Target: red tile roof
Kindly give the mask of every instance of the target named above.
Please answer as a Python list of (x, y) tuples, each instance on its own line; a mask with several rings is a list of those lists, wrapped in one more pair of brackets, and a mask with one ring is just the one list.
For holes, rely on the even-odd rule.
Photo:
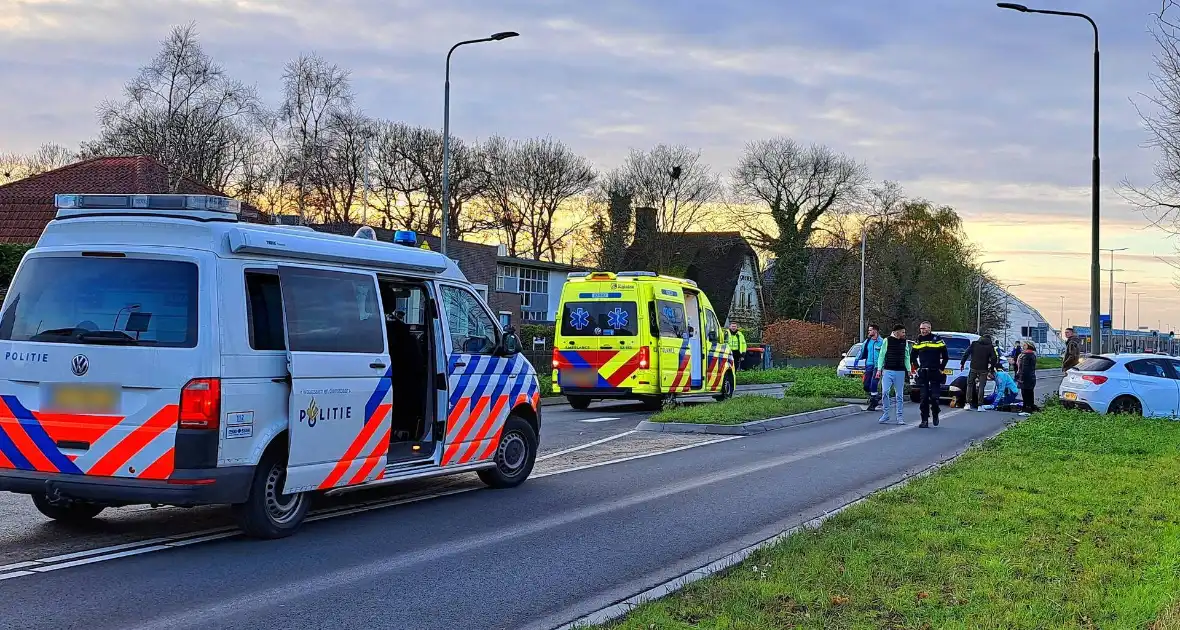
[[(61, 193), (124, 194), (145, 194), (175, 192), (185, 194), (225, 195), (223, 193), (188, 178), (181, 178), (177, 191), (169, 190), (167, 168), (150, 156), (130, 156), (126, 157), (100, 157), (82, 161), (38, 175), (0, 186), (0, 243), (34, 243), (56, 213), (54, 195)], [(243, 206), (242, 216), (243, 220), (258, 220), (258, 210), (250, 206)]]

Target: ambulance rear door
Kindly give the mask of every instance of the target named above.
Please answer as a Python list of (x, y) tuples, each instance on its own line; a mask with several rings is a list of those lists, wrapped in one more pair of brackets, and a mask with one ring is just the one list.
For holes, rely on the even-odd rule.
[(345, 271), (289, 266), (279, 268), (284, 310), (291, 388), (289, 408), (289, 459), (284, 494), (358, 484), (375, 478), (385, 469), (390, 435), (390, 365), (385, 336), (385, 324), (374, 273), (359, 271)]

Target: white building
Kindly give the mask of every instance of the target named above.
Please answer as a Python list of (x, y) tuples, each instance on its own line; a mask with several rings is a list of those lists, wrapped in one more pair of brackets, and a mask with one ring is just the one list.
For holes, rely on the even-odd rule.
[(1058, 356), (1064, 351), (1064, 342), (1060, 331), (1054, 328), (1040, 312), (1000, 286), (991, 285), (989, 289), (1007, 304), (1007, 324), (1005, 328), (994, 333), (994, 340), (1000, 349), (1009, 350), (1016, 341), (1031, 341), (1036, 344), (1038, 356)]

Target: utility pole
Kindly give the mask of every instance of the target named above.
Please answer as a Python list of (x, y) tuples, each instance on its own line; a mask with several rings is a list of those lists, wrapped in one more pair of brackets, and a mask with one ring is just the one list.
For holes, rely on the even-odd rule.
[[(1114, 338), (1113, 329), (1114, 281), (1114, 272), (1123, 270), (1114, 268), (1114, 252), (1125, 251), (1129, 248), (1124, 247), (1122, 248), (1100, 248), (1100, 251), (1106, 251), (1110, 252), (1111, 260), (1110, 268), (1109, 291), (1109, 307), (1108, 314), (1110, 318), (1112, 330), (1111, 337), (1111, 346)], [(1101, 328), (1099, 327), (1096, 339), (1101, 339)], [(1100, 351), (1102, 346), (1099, 344), (1095, 346)]]
[(367, 225), (368, 198), (368, 194), (370, 186), (370, 150), (371, 134), (367, 134), (365, 139), (364, 150), (364, 168), (362, 198), (362, 225)]

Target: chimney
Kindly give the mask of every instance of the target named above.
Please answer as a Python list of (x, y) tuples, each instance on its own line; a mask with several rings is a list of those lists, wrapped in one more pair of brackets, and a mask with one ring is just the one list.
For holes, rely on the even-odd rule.
[(656, 235), (658, 231), (658, 217), (656, 208), (648, 207), (640, 207), (635, 210), (636, 215), (635, 224), (635, 241), (640, 242), (647, 241)]

